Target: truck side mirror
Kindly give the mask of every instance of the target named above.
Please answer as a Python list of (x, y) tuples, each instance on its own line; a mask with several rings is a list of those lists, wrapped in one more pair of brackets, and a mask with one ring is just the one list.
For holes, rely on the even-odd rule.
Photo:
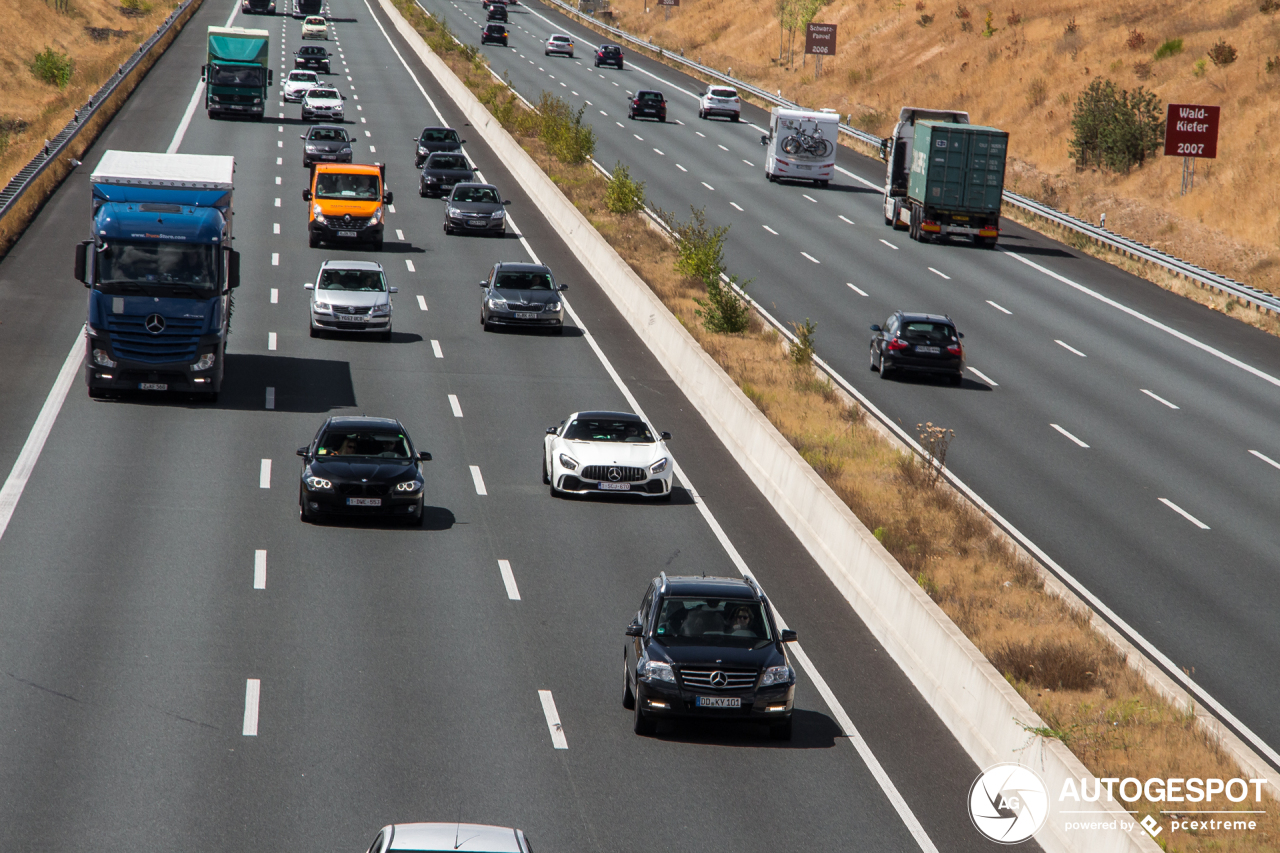
[(311, 191), (308, 189), (304, 189), (302, 193), (302, 197), (305, 202), (310, 202), (312, 198)]
[(82, 241), (76, 245), (74, 267), (74, 273), (76, 280), (81, 282), (88, 286), (87, 275), (87, 265), (88, 247), (92, 245), (92, 241)]
[(761, 135), (760, 140), (760, 144), (763, 146), (767, 146), (769, 137), (766, 135)]
[(203, 82), (207, 81), (207, 65), (201, 67), (201, 81)]
[(228, 267), (227, 280), (229, 288), (238, 288), (240, 285), (240, 252), (231, 249), (228, 253)]
[(267, 80), (267, 86), (270, 87), (274, 85), (274, 74), (273, 69), (268, 69)]
[(392, 204), (394, 197), (392, 191), (387, 190), (384, 194), (383, 198), (383, 202), (387, 204)]

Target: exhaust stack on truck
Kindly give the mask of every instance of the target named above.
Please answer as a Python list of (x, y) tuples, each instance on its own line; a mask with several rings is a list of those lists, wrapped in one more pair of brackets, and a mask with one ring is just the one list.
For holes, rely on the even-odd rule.
[(221, 115), (251, 116), (262, 120), (268, 95), (267, 89), (273, 85), (273, 72), (269, 67), (269, 32), (261, 29), (209, 26), (207, 34), (207, 61), (202, 70), (202, 79), (205, 83), (205, 106), (211, 119)]

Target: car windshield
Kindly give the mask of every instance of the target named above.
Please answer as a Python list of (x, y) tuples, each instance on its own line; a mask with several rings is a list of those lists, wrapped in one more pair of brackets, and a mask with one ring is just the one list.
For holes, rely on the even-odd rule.
[(318, 79), (315, 72), (303, 71), (290, 72), (289, 79), (290, 82), (302, 82), (317, 83)]
[(659, 101), (663, 100), (663, 95), (659, 92), (640, 92), (638, 95), (638, 99), (643, 100), (648, 100)]
[(433, 169), (456, 170), (461, 170), (470, 169), (466, 160), (463, 156), (453, 154), (434, 154), (428, 159), (427, 168)]
[(315, 198), (369, 200), (378, 200), (380, 196), (379, 191), (379, 180), (376, 175), (321, 172), (317, 175)]
[(345, 131), (339, 128), (314, 128), (310, 133), (309, 140), (318, 141), (337, 141), (342, 142), (349, 141)]
[(455, 189), (452, 200), (457, 203), (489, 203), (496, 204), (500, 203), (500, 199), (495, 189), (491, 187), (460, 187)]
[(327, 56), (327, 49), (322, 47), (314, 46), (304, 47), (299, 49), (298, 54), (304, 56)]
[(713, 97), (730, 99), (738, 97), (736, 91), (731, 89), (712, 89), (711, 94)]
[(498, 273), (494, 286), (498, 289), (525, 290), (553, 290), (554, 286), (550, 274), (543, 272), (513, 272), (505, 271)]
[(323, 435), (318, 444), (316, 452), (317, 456), (323, 458), (338, 456), (369, 457), (395, 459), (405, 461), (411, 458), (408, 441), (405, 435), (390, 431), (368, 430), (348, 430), (330, 429)]
[(260, 87), (264, 85), (264, 70), (261, 66), (235, 65), (212, 63), (208, 81), (210, 85)]
[(325, 25), (325, 19), (321, 17), (309, 17), (303, 22), (307, 25)]
[(319, 289), (331, 291), (346, 291), (385, 292), (387, 288), (382, 272), (377, 270), (326, 268), (321, 273), (319, 280)]
[(943, 342), (954, 340), (956, 336), (954, 327), (944, 323), (914, 321), (912, 322), (904, 322), (899, 334), (903, 337), (908, 337), (914, 339), (922, 339), (930, 341)]
[(97, 283), (105, 286), (135, 283), (192, 287), (204, 290), (213, 290), (217, 284), (218, 273), (214, 246), (164, 242), (134, 242), (117, 240), (104, 245), (97, 255), (96, 263)]
[(326, 89), (317, 89), (310, 89), (307, 94), (307, 98), (313, 100), (340, 100), (339, 94), (336, 90)]
[(421, 142), (425, 143), (434, 142), (454, 142), (458, 141), (458, 136), (455, 130), (449, 129), (425, 129), (421, 135)]
[(568, 440), (606, 442), (645, 443), (653, 443), (654, 439), (648, 427), (644, 422), (634, 418), (594, 418), (580, 417), (572, 420), (564, 432), (564, 438)]
[(763, 648), (772, 642), (769, 625), (760, 602), (751, 600), (680, 597), (667, 597), (663, 601), (654, 632), (655, 638), (668, 645), (697, 645), (728, 646), (740, 648)]

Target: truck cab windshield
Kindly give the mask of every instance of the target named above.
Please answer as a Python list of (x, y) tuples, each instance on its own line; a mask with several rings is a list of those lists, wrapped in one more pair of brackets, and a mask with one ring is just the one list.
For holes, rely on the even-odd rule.
[(370, 174), (322, 173), (317, 175), (315, 197), (323, 199), (346, 199), (376, 201), (380, 198), (378, 176)]
[(134, 242), (117, 240), (107, 244), (97, 253), (96, 270), (96, 285), (103, 290), (136, 290), (139, 284), (149, 293), (157, 295), (165, 291), (186, 289), (204, 291), (211, 295), (216, 291), (218, 283), (218, 267), (215, 246), (156, 242)]
[(212, 63), (208, 81), (210, 85), (225, 86), (235, 86), (259, 88), (265, 85), (264, 71), (260, 66), (228, 65)]

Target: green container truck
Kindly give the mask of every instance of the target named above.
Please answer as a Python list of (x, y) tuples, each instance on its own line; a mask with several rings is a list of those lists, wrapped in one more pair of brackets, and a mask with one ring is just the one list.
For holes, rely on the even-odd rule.
[(268, 67), (269, 53), (269, 34), (267, 30), (210, 26), (207, 35), (207, 62), (202, 71), (202, 79), (206, 83), (205, 96), (206, 108), (211, 119), (223, 115), (249, 116), (263, 119), (269, 89), (273, 84), (273, 71)]
[(971, 236), (977, 246), (993, 247), (997, 242), (1009, 133), (994, 128), (969, 124), (925, 120), (916, 122), (906, 200), (910, 212), (909, 229), (913, 239), (921, 240), (959, 235)]

